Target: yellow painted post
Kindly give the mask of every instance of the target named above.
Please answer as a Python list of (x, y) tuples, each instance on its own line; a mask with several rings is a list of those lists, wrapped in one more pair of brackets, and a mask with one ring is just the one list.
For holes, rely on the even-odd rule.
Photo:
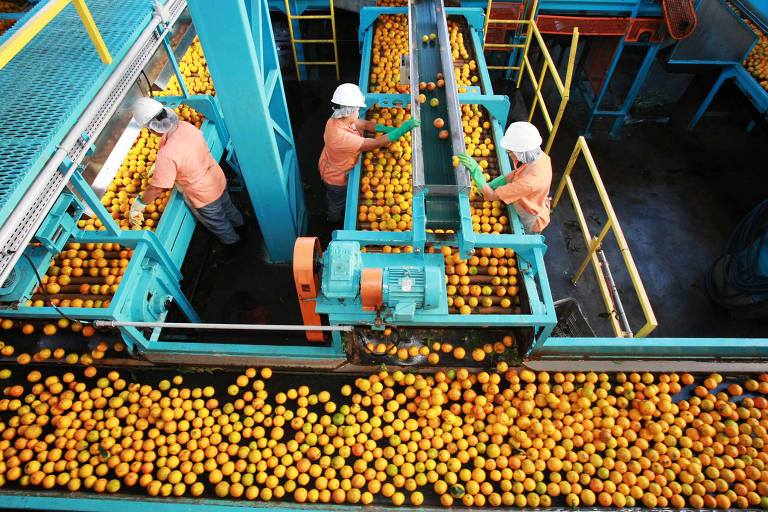
[(14, 33), (9, 37), (7, 41), (0, 46), (0, 70), (32, 39), (72, 0), (56, 0), (51, 2), (39, 11)]
[(580, 136), (573, 150), (555, 194), (551, 206), (553, 210), (556, 207), (562, 195), (562, 193), (566, 184), (566, 178), (569, 177), (581, 151), (581, 147), (580, 143), (582, 138)]
[(592, 256), (601, 245), (604, 238), (614, 223), (609, 219), (598, 237), (592, 237), (587, 247), (588, 253), (584, 261), (571, 281), (575, 285), (581, 276)]
[[(543, 99), (540, 92), (543, 85), (544, 80), (546, 76), (547, 66), (545, 62), (542, 68), (538, 81), (536, 82), (536, 86), (533, 103), (530, 110), (528, 122), (531, 122), (537, 106), (540, 97)], [(542, 110), (546, 109), (546, 104), (545, 106), (542, 100)]]
[(84, 26), (96, 50), (104, 64), (109, 64), (113, 61), (109, 51), (104, 42), (102, 37), (84, 0), (72, 0), (73, 3)]
[(544, 152), (548, 154), (552, 146), (555, 137), (559, 128), (560, 123), (563, 117), (565, 108), (569, 100), (571, 84), (575, 61), (576, 52), (579, 38), (578, 27), (575, 27), (573, 31), (572, 40), (570, 48), (569, 59), (565, 78), (564, 91), (556, 117), (545, 147)]
[(648, 324), (638, 333), (637, 337), (644, 336), (653, 330), (658, 324), (643, 284), (633, 258), (630, 252), (622, 230), (616, 219), (616, 215), (598, 171), (592, 155), (583, 137), (579, 137), (579, 141), (583, 146), (583, 152), (605, 210), (609, 218), (614, 221), (614, 234), (616, 237), (618, 245), (628, 271)]
[(335, 21), (334, 0), (330, 0), (330, 10), (332, 27), (332, 31), (334, 54), (334, 59), (336, 72), (336, 76), (337, 82), (340, 78), (337, 49), (336, 32)]
[(489, 23), (491, 14), (491, 9), (493, 0), (488, 0), (484, 25), (483, 38), (483, 50), (485, 50), (485, 46), (488, 30)]
[(291, 41), (292, 49), (296, 70), (298, 80), (301, 81), (299, 63), (297, 56), (295, 38), (294, 40), (293, 21), (293, 17), (290, 10), (289, 1), (285, 0), (285, 5), (287, 18), (289, 29), (289, 33)]
[[(591, 238), (586, 220), (570, 176), (566, 178), (567, 189), (580, 227), (587, 247)], [(592, 252), (591, 261), (606, 309), (610, 313), (613, 309), (613, 301), (606, 279), (599, 261), (596, 254)], [(622, 336), (622, 331), (618, 321), (612, 313), (609, 318), (613, 329), (617, 336)]]

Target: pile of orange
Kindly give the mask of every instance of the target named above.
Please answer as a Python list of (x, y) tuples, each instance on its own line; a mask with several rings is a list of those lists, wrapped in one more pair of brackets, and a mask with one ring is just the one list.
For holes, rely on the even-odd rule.
[(368, 92), (377, 93), (407, 93), (411, 90), (408, 84), (401, 84), (400, 65), (401, 56), (409, 54), (408, 41), (408, 26), (407, 15), (400, 14), (396, 15), (381, 15), (375, 24), (372, 46)]
[[(743, 20), (758, 37), (759, 39), (743, 63), (743, 65), (747, 70), (759, 83), (768, 92), (768, 36), (751, 21), (744, 17)], [(739, 10), (733, 9), (741, 16)]]
[(408, 0), (377, 0), (377, 6), (382, 7), (406, 7), (408, 4)]
[[(483, 170), (485, 178), (489, 181), (500, 175), (500, 166), (488, 114), (484, 107), (474, 104), (461, 105), (462, 123), (467, 151), (478, 163)], [(501, 201), (484, 201), (473, 182), (469, 196), (474, 233), (511, 233), (507, 208)], [(459, 165), (456, 158), (453, 165)]]
[[(89, 352), (81, 353), (71, 352), (67, 353), (63, 346), (53, 350), (46, 348), (40, 350), (32, 355), (24, 352), (17, 355), (17, 363), (21, 365), (26, 365), (32, 362), (54, 362), (60, 364), (79, 365), (91, 365), (95, 361), (103, 359), (110, 347), (106, 342), (100, 342)], [(77, 328), (73, 323), (72, 328), (75, 332), (82, 331), (87, 338), (94, 335), (96, 330), (90, 325), (79, 324)], [(124, 351), (125, 347), (122, 343), (116, 343), (112, 348), (116, 354)], [(56, 326), (52, 324), (46, 324), (43, 329), (49, 334), (55, 333)], [(65, 327), (69, 325), (64, 323), (67, 320), (63, 319), (58, 322), (59, 327)], [(96, 371), (93, 369), (88, 371), (91, 372)]]
[[(362, 156), (357, 217), (357, 227), (361, 230), (384, 231), (409, 231), (412, 226), (412, 193), (411, 134), (407, 133), (398, 140), (382, 148), (367, 152)], [(379, 124), (397, 127), (410, 118), (410, 105), (403, 108), (380, 108), (375, 105), (368, 110), (366, 118)]]
[[(184, 79), (185, 84), (190, 94), (202, 94), (215, 95), (215, 90), (202, 48), (197, 36), (179, 63), (179, 69)], [(157, 94), (159, 96), (177, 96), (182, 94), (181, 88), (175, 75), (173, 75), (170, 80), (164, 91)]]
[(367, 342), (363, 348), (366, 353), (380, 356), (387, 355), (396, 358), (398, 362), (411, 364), (417, 356), (426, 357), (427, 363), (434, 366), (439, 364), (442, 366), (459, 364), (463, 366), (465, 362), (472, 360), (474, 364), (488, 366), (488, 361), (495, 356), (503, 357), (508, 348), (514, 346), (514, 337), (510, 335), (495, 343), (486, 343), (479, 346), (469, 347), (459, 344), (455, 345), (451, 343), (436, 341), (422, 345), (414, 344), (404, 347), (393, 342), (388, 338), (389, 334), (385, 329), (383, 340), (376, 342)]
[(518, 270), (515, 250), (508, 248), (475, 248), (475, 254), (468, 259), (462, 259), (457, 248), (445, 246), (440, 249), (445, 259), (446, 289), (448, 300), (449, 312), (464, 314), (521, 314), (520, 288), (523, 284), (518, 279)]
[(473, 86), (478, 85), (479, 80), (476, 61), (472, 57), (465, 46), (464, 42), (465, 34), (469, 39), (469, 35), (459, 22), (448, 20), (449, 39), (452, 51), (452, 56), (454, 63), (455, 76), (457, 85), (463, 89), (459, 92), (467, 92), (462, 86)]
[(465, 367), (427, 374), (381, 371), (341, 382), (333, 389), (313, 389), (296, 375), (274, 384), (271, 370), (249, 368), (218, 389), (209, 383), (187, 386), (182, 376), (159, 380), (146, 372), (137, 381), (118, 372), (87, 367), (82, 374), (31, 369), (4, 386), (0, 406), (0, 487), (100, 492), (127, 492), (166, 497), (193, 496), (304, 503), (371, 504), (377, 498), (401, 505), (540, 507), (748, 508), (768, 505), (768, 374), (725, 383), (719, 374), (697, 377), (687, 374), (544, 372), (511, 369), (502, 361), (493, 372), (470, 373)]
[(111, 301), (129, 264), (134, 251), (114, 243), (69, 243), (64, 251), (53, 259), (45, 275), (42, 276), (42, 285), (37, 287), (26, 306), (43, 307), (52, 304), (59, 307), (92, 308), (108, 308)]

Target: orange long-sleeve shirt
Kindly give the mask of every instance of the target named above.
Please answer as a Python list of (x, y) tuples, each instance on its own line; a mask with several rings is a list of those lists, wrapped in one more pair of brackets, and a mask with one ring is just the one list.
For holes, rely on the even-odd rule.
[(552, 178), (552, 169), (550, 157), (544, 153), (533, 163), (520, 165), (516, 171), (508, 174), (507, 178), (508, 184), (498, 187), (495, 191), (499, 198), (507, 204), (518, 203), (525, 211), (538, 216), (535, 230), (539, 232), (550, 223), (550, 216), (548, 196)]

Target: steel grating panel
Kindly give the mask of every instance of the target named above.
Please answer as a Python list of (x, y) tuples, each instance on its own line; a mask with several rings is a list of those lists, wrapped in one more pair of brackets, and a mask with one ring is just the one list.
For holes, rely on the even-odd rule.
[(5, 220), (29, 185), (95, 94), (147, 24), (152, 14), (152, 0), (126, 0), (116, 3), (112, 0), (88, 0), (88, 6), (114, 61), (111, 65), (104, 65), (97, 54), (73, 5), (69, 5), (0, 71), (0, 88), (5, 99), (0, 104), (0, 133), (4, 134), (0, 142), (0, 222)]
[[(97, 137), (143, 68), (158, 48), (166, 32), (149, 29), (145, 20), (130, 40), (129, 48), (120, 55), (112, 54), (118, 69), (109, 65), (109, 71), (115, 76), (107, 78), (107, 83), (100, 77), (86, 102), (80, 115), (75, 116), (73, 123), (82, 115), (87, 116), (81, 124), (87, 123), (81, 133), (75, 133), (74, 126), (64, 140), (72, 140), (72, 133), (77, 136), (76, 141), (68, 146), (68, 156), (75, 162), (79, 163), (85, 155), (89, 147), (89, 141)], [(67, 178), (63, 173), (49, 170), (41, 174), (39, 168), (34, 170), (33, 181), (43, 181), (38, 193), (25, 189), (19, 190), (18, 194), (23, 204), (18, 204), (17, 208), (8, 207), (15, 219), (14, 224), (0, 242), (0, 283), (7, 274), (66, 184)], [(167, 20), (172, 24), (186, 7), (186, 0), (169, 0), (165, 5)], [(8, 146), (16, 152), (32, 151), (36, 150), (38, 141), (22, 140), (15, 146)], [(98, 90), (104, 87), (109, 87), (104, 92)], [(7, 232), (4, 225), (2, 231)], [(42, 168), (48, 169), (50, 165)]]

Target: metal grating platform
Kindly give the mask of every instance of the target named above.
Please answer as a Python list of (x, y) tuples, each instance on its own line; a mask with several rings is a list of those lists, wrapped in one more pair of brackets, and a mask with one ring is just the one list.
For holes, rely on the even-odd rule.
[(0, 71), (0, 89), (3, 93), (3, 100), (0, 104), (0, 133), (4, 134), (0, 142), (0, 222), (5, 220), (61, 141), (107, 78), (132, 45), (152, 16), (152, 0), (88, 0), (88, 6), (107, 46), (113, 57), (113, 62), (110, 66), (102, 63), (85, 30), (74, 6), (70, 4)]

